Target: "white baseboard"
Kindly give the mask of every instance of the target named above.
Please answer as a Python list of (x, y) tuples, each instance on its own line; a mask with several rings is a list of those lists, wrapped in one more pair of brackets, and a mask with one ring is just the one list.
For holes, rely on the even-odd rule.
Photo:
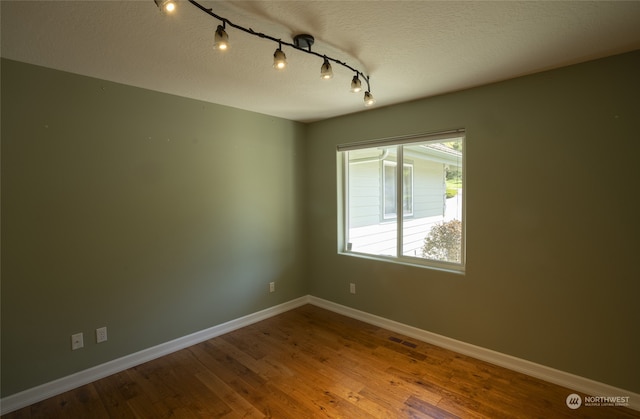
[(0, 399), (0, 414), (3, 415), (100, 379), (199, 343), (285, 312), (309, 303), (309, 296), (304, 296), (285, 303), (256, 312), (204, 330), (149, 348), (76, 373)]
[(629, 396), (629, 408), (640, 411), (640, 394), (635, 393), (582, 377), (494, 351), (456, 340), (319, 298), (307, 295), (273, 307), (158, 345), (38, 386), (0, 399), (0, 414), (3, 415), (100, 379), (232, 331), (285, 312), (309, 303), (328, 310), (417, 339), (422, 341), (525, 374), (593, 396)]
[(450, 350), (515, 371), (592, 396), (605, 396), (609, 397), (622, 396), (629, 396), (629, 408), (640, 411), (640, 394), (635, 393), (542, 365), (443, 336), (345, 306), (309, 295), (309, 303), (328, 310), (392, 331)]

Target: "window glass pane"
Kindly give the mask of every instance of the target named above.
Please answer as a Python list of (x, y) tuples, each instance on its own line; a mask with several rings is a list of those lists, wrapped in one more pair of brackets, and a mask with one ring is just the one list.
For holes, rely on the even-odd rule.
[[(397, 256), (397, 225), (395, 221), (396, 203), (395, 161), (397, 157), (396, 146), (390, 147), (377, 147), (355, 150), (347, 152), (347, 181), (348, 189), (347, 193), (348, 207), (347, 234), (347, 249), (351, 251), (376, 255)], [(394, 219), (386, 222), (385, 217), (386, 213), (393, 214)]]
[(405, 211), (402, 227), (402, 255), (444, 262), (462, 263), (462, 140), (456, 141), (430, 142), (412, 144), (403, 146), (404, 159), (412, 161), (413, 181), (413, 211), (410, 217)]
[(384, 260), (396, 260), (407, 263), (460, 271), (464, 271), (464, 212), (463, 208), (464, 190), (463, 174), (464, 130), (420, 136), (402, 137), (338, 146), (338, 151), (344, 159), (342, 206), (340, 252), (372, 255)]
[[(397, 165), (395, 161), (391, 161), (385, 160), (383, 166), (384, 175), (383, 192), (384, 199), (383, 203), (384, 213), (384, 218), (387, 219), (395, 218), (397, 215), (397, 176)], [(412, 190), (413, 186), (413, 167), (409, 164), (405, 164), (403, 174), (403, 191), (402, 202), (404, 215), (411, 215), (413, 202)]]
[(397, 198), (396, 191), (397, 187), (396, 174), (396, 163), (387, 161), (385, 160), (383, 165), (384, 177), (383, 189), (384, 201), (383, 203), (384, 207), (384, 218), (392, 218), (396, 217), (397, 211)]

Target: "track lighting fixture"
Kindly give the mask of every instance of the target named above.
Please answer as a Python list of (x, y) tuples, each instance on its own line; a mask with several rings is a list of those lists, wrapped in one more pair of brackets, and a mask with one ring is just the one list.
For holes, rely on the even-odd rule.
[(351, 84), (350, 91), (354, 93), (359, 93), (362, 89), (360, 80), (357, 73), (353, 78)]
[(369, 91), (366, 91), (364, 95), (364, 102), (366, 107), (372, 106), (374, 103), (375, 105), (375, 100), (372, 95)]
[[(283, 44), (294, 49), (323, 59), (323, 63), (321, 67), (321, 79), (330, 79), (334, 76), (331, 62), (338, 64), (356, 73), (351, 80), (350, 92), (358, 92), (362, 91), (362, 85), (360, 77), (362, 77), (366, 83), (367, 89), (364, 95), (364, 101), (366, 106), (374, 105), (375, 101), (370, 91), (370, 78), (362, 72), (344, 62), (328, 56), (312, 51), (311, 47), (314, 43), (314, 37), (307, 34), (296, 35), (293, 39), (294, 43), (290, 43), (263, 33), (257, 32), (250, 28), (246, 28), (231, 22), (227, 19), (215, 14), (210, 8), (206, 8), (194, 0), (187, 1), (202, 11), (223, 23), (217, 26), (214, 37), (214, 48), (223, 51), (229, 48), (228, 35), (226, 31), (226, 25), (244, 32), (248, 34), (272, 41), (277, 43), (278, 47), (274, 53), (274, 68), (281, 70), (287, 66), (286, 56), (282, 49)], [(176, 0), (154, 0), (155, 5), (164, 13), (169, 14), (176, 10)]]
[(275, 69), (281, 70), (285, 68), (287, 64), (286, 57), (280, 46), (279, 46), (274, 53), (274, 63), (273, 65)]
[(330, 79), (333, 77), (333, 73), (331, 65), (326, 57), (325, 56), (324, 61), (324, 62), (321, 67), (321, 78), (324, 79)]
[(154, 1), (157, 6), (163, 13), (168, 14), (169, 14), (175, 11), (176, 7), (176, 5), (175, 0), (154, 0)]
[(215, 32), (214, 39), (214, 48), (220, 50), (226, 50), (229, 48), (228, 35), (225, 30), (225, 24), (223, 21), (223, 25), (218, 25), (218, 26)]

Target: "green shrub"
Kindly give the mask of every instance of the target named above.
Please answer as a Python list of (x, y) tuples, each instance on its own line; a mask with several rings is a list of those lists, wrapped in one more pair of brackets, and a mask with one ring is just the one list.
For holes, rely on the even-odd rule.
[(446, 191), (446, 199), (449, 199), (455, 197), (458, 193), (458, 189), (456, 188), (447, 188)]
[(430, 231), (425, 240), (422, 250), (423, 257), (435, 260), (451, 262), (461, 262), (461, 253), (462, 223), (458, 220), (451, 220), (453, 221), (444, 222), (435, 225)]

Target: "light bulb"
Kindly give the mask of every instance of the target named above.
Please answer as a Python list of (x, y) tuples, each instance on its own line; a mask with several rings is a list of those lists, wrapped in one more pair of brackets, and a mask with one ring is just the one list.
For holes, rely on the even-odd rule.
[(321, 67), (321, 78), (324, 79), (331, 79), (333, 76), (331, 65), (326, 57), (325, 56), (323, 65)]
[(368, 91), (366, 91), (364, 95), (364, 100), (365, 106), (372, 106), (374, 103), (375, 105), (375, 99), (374, 99), (372, 94)]
[(351, 92), (356, 93), (360, 92), (362, 90), (361, 83), (361, 82), (358, 76), (356, 75), (355, 75), (352, 80), (350, 90)]
[(214, 38), (214, 48), (223, 51), (229, 49), (228, 35), (225, 30), (223, 26), (219, 25), (216, 30)]
[(278, 69), (280, 70), (285, 68), (287, 64), (286, 60), (286, 56), (283, 51), (279, 48), (274, 52), (274, 68)]
[(174, 0), (154, 0), (157, 6), (162, 12), (166, 14), (170, 14), (174, 12), (176, 9), (176, 4)]

